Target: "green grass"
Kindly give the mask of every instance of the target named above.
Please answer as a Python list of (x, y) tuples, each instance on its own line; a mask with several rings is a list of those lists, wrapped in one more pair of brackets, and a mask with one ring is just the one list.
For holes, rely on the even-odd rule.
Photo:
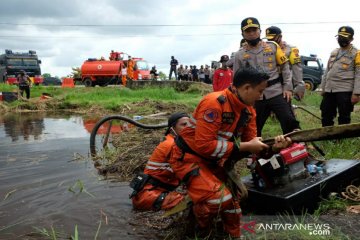
[[(317, 145), (326, 153), (325, 158), (328, 159), (334, 158), (345, 159), (360, 159), (360, 152), (358, 149), (360, 138), (349, 138), (351, 139), (346, 139), (330, 141), (325, 141), (317, 142)], [(299, 102), (293, 99), (293, 104), (302, 107), (316, 115), (320, 117), (321, 116), (320, 105), (322, 97), (316, 92), (311, 92), (307, 91), (304, 100)], [(308, 113), (300, 109), (295, 110), (296, 117), (300, 123), (301, 129), (306, 129), (321, 128), (321, 121)], [(262, 133), (263, 138), (267, 138), (275, 136), (282, 133), (281, 128), (279, 123), (275, 117), (270, 117), (265, 125)], [(360, 109), (355, 108), (355, 109), (351, 116), (352, 118), (352, 123), (356, 123), (360, 122)], [(321, 156), (316, 152), (312, 152), (315, 156)], [(334, 119), (335, 123), (337, 122), (337, 119)]]
[[(133, 90), (127, 88), (113, 87), (106, 87), (102, 88), (98, 87), (92, 88), (79, 87), (75, 88), (67, 88), (36, 86), (31, 87), (31, 99), (39, 98), (44, 93), (51, 94), (59, 103), (58, 108), (63, 109), (86, 108), (97, 106), (109, 110), (117, 110), (124, 104), (143, 101), (146, 99), (150, 101), (159, 101), (165, 103), (174, 103), (185, 104), (194, 108), (201, 98), (201, 94), (197, 91), (193, 90), (188, 92), (178, 92), (172, 88), (148, 88)], [(0, 91), (17, 91), (17, 87), (0, 83)], [(7, 104), (12, 108), (16, 108), (23, 105), (30, 105), (23, 101), (17, 101)], [(142, 106), (146, 108), (146, 105)]]
[(324, 200), (320, 202), (319, 206), (314, 213), (315, 216), (320, 216), (320, 215), (325, 213), (330, 210), (337, 210), (344, 211), (349, 204), (350, 203), (346, 200), (342, 198), (340, 198), (336, 196), (331, 196), (327, 199), (324, 199)]

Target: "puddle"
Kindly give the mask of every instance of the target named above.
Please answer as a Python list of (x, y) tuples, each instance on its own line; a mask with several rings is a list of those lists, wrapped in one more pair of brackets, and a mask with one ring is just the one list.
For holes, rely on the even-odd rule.
[(101, 179), (88, 158), (89, 154), (89, 129), (86, 129), (82, 116), (52, 115), (39, 113), (23, 114), (8, 114), (0, 117), (0, 239), (41, 239), (41, 234), (35, 228), (41, 229), (46, 228), (50, 233), (52, 228), (59, 233), (58, 239), (67, 239), (74, 234), (76, 225), (78, 230), (80, 239), (93, 239), (97, 233), (99, 239), (152, 239), (148, 232), (139, 228), (134, 232), (134, 227), (127, 224), (133, 215), (131, 203), (128, 197), (130, 190), (127, 183), (112, 183)]

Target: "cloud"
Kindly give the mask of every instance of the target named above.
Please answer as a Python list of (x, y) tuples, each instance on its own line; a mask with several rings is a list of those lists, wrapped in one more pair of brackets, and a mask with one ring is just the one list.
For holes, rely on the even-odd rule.
[[(243, 0), (239, 1), (231, 0), (221, 2), (213, 0), (181, 1), (169, 0), (165, 1), (155, 0), (151, 1), (135, 0), (91, 0), (87, 1), (73, 0), (55, 0), (51, 1), (39, 0), (33, 1), (13, 0), (3, 2), (0, 11), (0, 44), (4, 50), (9, 49), (20, 51), (36, 50), (42, 62), (42, 71), (53, 75), (64, 76), (71, 73), (71, 67), (81, 66), (82, 62), (89, 58), (107, 57), (112, 49), (125, 52), (137, 57), (142, 57), (153, 65), (157, 65), (158, 69), (168, 73), (170, 56), (174, 55), (183, 65), (195, 65), (210, 64), (212, 60), (218, 60), (221, 55), (230, 53), (238, 49), (241, 38), (240, 23), (242, 19), (251, 16), (257, 17), (260, 21), (263, 32), (268, 26), (276, 24), (283, 30), (285, 40), (299, 47), (301, 53), (307, 55), (311, 53), (317, 54), (326, 62), (330, 51), (338, 46), (334, 37), (339, 25), (352, 25), (355, 29), (355, 40), (353, 44), (357, 45), (357, 31), (356, 26), (360, 21), (355, 7), (340, 11), (339, 4), (323, 1), (314, 1), (306, 0), (294, 2), (282, 0), (276, 2)], [(355, 6), (355, 0), (347, 1), (347, 6)]]

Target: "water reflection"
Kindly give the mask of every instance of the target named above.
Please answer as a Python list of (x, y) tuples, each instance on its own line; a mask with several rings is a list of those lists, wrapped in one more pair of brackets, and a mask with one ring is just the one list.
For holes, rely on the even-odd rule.
[[(97, 134), (107, 134), (108, 132), (114, 134), (118, 134), (124, 131), (128, 131), (130, 128), (134, 128), (136, 126), (125, 121), (119, 120), (112, 120), (104, 123), (100, 126), (97, 132)], [(91, 133), (96, 124), (102, 118), (90, 118), (84, 117), (83, 121), (85, 129), (90, 133)]]
[[(40, 113), (26, 113), (16, 114), (12, 113), (0, 116), (0, 125), (3, 125), (3, 130), (5, 133), (5, 137), (11, 138), (11, 142), (45, 141), (43, 140), (66, 138), (75, 138), (88, 137), (88, 132), (83, 126), (83, 120), (81, 116), (76, 116), (53, 114), (51, 115), (39, 112)], [(3, 135), (0, 127), (0, 136)]]
[[(53, 227), (56, 232), (66, 233), (66, 237), (74, 232), (74, 227), (78, 226), (80, 239), (93, 239), (99, 226), (100, 217), (99, 213), (104, 212), (109, 220), (107, 224), (103, 223), (98, 231), (98, 239), (145, 239), (144, 234), (138, 230), (134, 233), (133, 226), (128, 225), (128, 220), (132, 215), (132, 205), (128, 198), (130, 191), (127, 183), (109, 183), (105, 181), (98, 181), (97, 171), (93, 167), (93, 162), (87, 159), (89, 148), (89, 134), (85, 128), (82, 116), (73, 116), (62, 114), (26, 113), (16, 114), (12, 113), (0, 116), (0, 185), (0, 239), (39, 239), (28, 234), (34, 233), (34, 227), (50, 229)], [(83, 192), (75, 194), (68, 189), (79, 181), (83, 184), (85, 189), (96, 198), (91, 197)], [(85, 158), (74, 160), (74, 152)]]
[(24, 141), (28, 141), (31, 137), (35, 140), (40, 140), (44, 129), (45, 128), (44, 123), (44, 114), (38, 113), (40, 114), (25, 114), (27, 115), (19, 114), (8, 114), (0, 117), (0, 124), (4, 124), (4, 129), (6, 136), (11, 137), (12, 142), (18, 141), (20, 136), (22, 136)]

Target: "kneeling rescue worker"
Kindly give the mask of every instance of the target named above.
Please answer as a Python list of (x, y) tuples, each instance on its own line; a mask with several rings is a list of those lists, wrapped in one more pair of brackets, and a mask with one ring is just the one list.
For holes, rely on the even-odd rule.
[(187, 114), (182, 112), (178, 112), (171, 115), (168, 121), (168, 128), (165, 134), (165, 140), (158, 145), (153, 152), (145, 167), (144, 173), (137, 175), (129, 185), (135, 190), (130, 197), (132, 201), (134, 208), (138, 210), (158, 210), (162, 209), (165, 210), (173, 207), (183, 200), (185, 196), (184, 194), (174, 191), (180, 182), (175, 176), (168, 162), (172, 146), (174, 142), (174, 138), (180, 130), (181, 130), (188, 124), (189, 118)]
[[(211, 225), (213, 219), (220, 215), (224, 229), (233, 238), (241, 237), (240, 226), (241, 209), (239, 205), (239, 194), (233, 195), (224, 183), (227, 178), (223, 167), (225, 161), (241, 158), (240, 154), (249, 153), (258, 153), (269, 148), (269, 146), (261, 142), (261, 138), (257, 137), (255, 109), (252, 107), (261, 96), (267, 85), (268, 75), (250, 67), (239, 70), (234, 74), (233, 83), (230, 87), (222, 91), (210, 93), (201, 100), (191, 117), (189, 123), (179, 134), (175, 141), (169, 162), (177, 177), (187, 184), (187, 192), (193, 203), (193, 210), (199, 226), (199, 230), (206, 231)], [(281, 135), (276, 137), (274, 147), (281, 148), (288, 146), (292, 140)]]

